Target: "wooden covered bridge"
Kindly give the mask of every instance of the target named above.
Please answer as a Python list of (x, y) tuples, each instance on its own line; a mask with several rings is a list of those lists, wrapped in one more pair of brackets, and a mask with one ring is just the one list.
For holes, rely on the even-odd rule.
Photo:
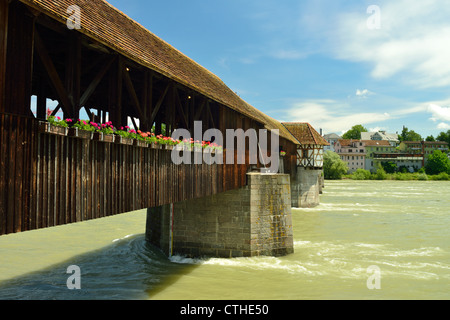
[[(97, 139), (92, 135), (86, 137), (66, 131), (58, 133), (43, 129), (42, 122), (47, 119), (49, 99), (58, 103), (52, 114), (77, 121), (84, 114), (92, 121), (100, 123), (112, 122), (116, 128), (132, 123), (136, 130), (148, 131), (153, 129), (156, 135), (163, 133), (168, 137), (176, 128), (184, 128), (193, 133), (195, 121), (202, 121), (203, 130), (214, 128), (224, 132), (228, 129), (278, 130), (281, 148), (287, 153), (282, 159), (285, 172), (295, 178), (297, 171), (297, 146), (301, 144), (284, 126), (245, 102), (224, 84), (222, 80), (102, 0), (0, 0), (0, 235), (60, 225), (104, 217), (146, 208), (153, 208), (239, 189), (247, 185), (250, 168), (248, 144), (245, 164), (190, 164), (175, 165), (171, 160), (171, 151), (162, 149)], [(226, 157), (226, 148), (221, 156)]]

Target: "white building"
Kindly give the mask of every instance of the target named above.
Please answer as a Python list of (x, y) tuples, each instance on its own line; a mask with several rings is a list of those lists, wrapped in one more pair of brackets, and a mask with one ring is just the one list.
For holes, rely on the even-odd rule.
[(376, 132), (361, 132), (361, 140), (368, 140), (387, 141), (394, 147), (398, 146), (399, 142), (400, 144), (399, 135), (397, 134), (392, 133), (388, 133), (385, 131), (380, 131)]
[(340, 136), (334, 133), (332, 133), (323, 136), (326, 141), (331, 145), (327, 146), (324, 146), (324, 151), (326, 151), (330, 150), (334, 152), (336, 151), (335, 147), (338, 140), (342, 139)]

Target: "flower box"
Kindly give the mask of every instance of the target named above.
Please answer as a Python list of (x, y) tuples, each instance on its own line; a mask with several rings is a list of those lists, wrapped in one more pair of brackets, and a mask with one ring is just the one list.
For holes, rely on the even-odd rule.
[(39, 124), (38, 129), (40, 133), (48, 133), (49, 131), (49, 125), (50, 125), (49, 123), (44, 121), (40, 121)]
[(157, 143), (152, 143), (151, 146), (153, 149), (162, 149), (162, 145)]
[(43, 122), (43, 121), (39, 123), (39, 131), (42, 133), (44, 133), (56, 135), (67, 136), (68, 132), (68, 128), (66, 127), (56, 126), (51, 124), (47, 122)]
[(85, 139), (86, 139), (90, 140), (92, 137), (92, 132), (84, 130), (74, 127), (68, 129), (68, 134), (66, 134), (70, 137)]
[(103, 134), (103, 141), (107, 143), (113, 143), (114, 141), (114, 135), (110, 134)]
[(173, 150), (173, 145), (164, 145), (164, 149), (167, 150)]
[(94, 132), (92, 138), (92, 140), (97, 141), (103, 141), (103, 133), (99, 132)]
[(134, 146), (139, 147), (147, 147), (148, 145), (145, 141), (139, 140), (134, 140), (133, 143)]
[(115, 135), (114, 137), (114, 141), (116, 144), (133, 145), (133, 139), (124, 137), (119, 135)]

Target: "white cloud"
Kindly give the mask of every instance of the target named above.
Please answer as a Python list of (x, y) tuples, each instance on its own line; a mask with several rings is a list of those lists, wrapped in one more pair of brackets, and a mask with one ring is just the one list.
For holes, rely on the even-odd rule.
[(385, 121), (392, 118), (388, 113), (378, 112), (354, 112), (350, 106), (334, 100), (313, 100), (294, 102), (291, 109), (287, 110), (287, 114), (285, 119), (280, 121), (289, 122), (307, 122), (317, 129), (322, 129), (326, 132), (333, 132), (342, 133), (348, 130), (356, 124), (366, 125), (372, 123)]
[(450, 124), (444, 123), (440, 123), (437, 127), (438, 129), (445, 130), (450, 129)]
[(447, 60), (450, 55), (450, 29), (450, 22), (448, 18), (450, 14), (450, 6), (444, 6), (440, 0), (427, 0), (416, 2), (406, 0), (390, 1), (385, 0), (378, 3), (381, 10), (381, 30), (368, 30), (366, 21), (370, 16), (363, 10), (343, 13), (338, 16), (337, 25), (329, 40), (332, 44), (332, 49), (336, 58), (359, 62), (369, 62), (373, 67), (370, 75), (377, 79), (384, 79), (399, 75), (406, 82), (422, 88), (433, 87), (441, 87), (450, 85), (450, 65)]
[(443, 107), (439, 105), (435, 104), (430, 104), (428, 108), (428, 110), (432, 115), (432, 116), (431, 120), (436, 121), (450, 121), (450, 107)]
[(364, 98), (368, 96), (373, 94), (372, 92), (367, 89), (362, 90), (358, 89), (357, 88), (356, 95), (356, 96)]

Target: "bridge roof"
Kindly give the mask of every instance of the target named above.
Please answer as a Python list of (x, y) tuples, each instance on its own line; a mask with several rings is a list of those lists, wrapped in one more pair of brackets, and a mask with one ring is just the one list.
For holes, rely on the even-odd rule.
[(293, 122), (291, 123), (281, 123), (296, 139), (300, 144), (305, 145), (319, 145), (326, 146), (331, 145), (308, 123)]
[(20, 0), (20, 1), (62, 23), (66, 24), (67, 19), (74, 13), (67, 13), (69, 7), (73, 5), (79, 6), (81, 10), (81, 28), (79, 32), (121, 54), (139, 64), (155, 71), (202, 94), (203, 95), (263, 124), (268, 130), (279, 129), (281, 136), (293, 142), (297, 143), (290, 133), (279, 122), (253, 107), (242, 99), (226, 85), (220, 78), (155, 35), (104, 0)]

